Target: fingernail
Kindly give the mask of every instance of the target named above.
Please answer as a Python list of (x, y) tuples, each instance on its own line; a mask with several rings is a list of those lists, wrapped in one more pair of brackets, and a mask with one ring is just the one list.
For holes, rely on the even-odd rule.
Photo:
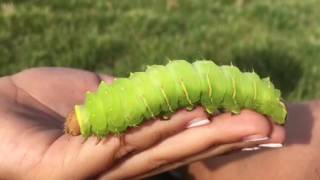
[(187, 128), (190, 128), (202, 126), (209, 124), (211, 122), (207, 119), (194, 119), (196, 120), (192, 120), (192, 121), (188, 123)]
[(255, 151), (261, 149), (258, 147), (252, 147), (248, 148), (242, 148), (241, 151)]
[(251, 136), (250, 136), (243, 138), (243, 141), (246, 142), (252, 142), (265, 141), (271, 138), (259, 135), (253, 135)]
[(282, 148), (283, 146), (283, 144), (279, 143), (270, 143), (266, 144), (260, 144), (259, 147), (268, 148)]

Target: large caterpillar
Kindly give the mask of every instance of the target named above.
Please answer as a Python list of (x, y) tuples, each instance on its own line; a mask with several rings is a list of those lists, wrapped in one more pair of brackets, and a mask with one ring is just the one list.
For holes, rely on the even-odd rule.
[(218, 66), (211, 61), (204, 60), (200, 61), (196, 61), (192, 64), (184, 60), (174, 60), (164, 66), (160, 65), (156, 65), (148, 66), (145, 72), (139, 72), (131, 73), (130, 78), (117, 78), (111, 86), (102, 81), (96, 92), (91, 92), (87, 93), (84, 105), (76, 105), (73, 112), (69, 117), (66, 124), (66, 131), (71, 134), (75, 135), (82, 134), (85, 138), (92, 135), (101, 136), (105, 136), (111, 133), (120, 133), (125, 131), (129, 127), (134, 127), (140, 124), (145, 120), (160, 116), (164, 117), (168, 117), (180, 108), (186, 108), (191, 111), (196, 105), (202, 105), (210, 115), (220, 109), (234, 113), (239, 113), (241, 109), (247, 108), (270, 117), (278, 124), (284, 124), (287, 115), (287, 111), (285, 106), (281, 99), (281, 93), (274, 86), (268, 78), (261, 79), (255, 72), (242, 72), (236, 67), (232, 65)]

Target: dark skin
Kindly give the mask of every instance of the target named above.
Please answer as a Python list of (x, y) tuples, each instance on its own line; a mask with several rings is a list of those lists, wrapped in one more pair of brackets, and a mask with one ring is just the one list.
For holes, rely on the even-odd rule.
[(192, 164), (187, 168), (190, 174), (190, 179), (208, 180), (215, 179), (222, 179), (226, 180), (233, 179), (238, 179), (267, 180), (272, 179), (283, 180), (287, 179), (294, 180), (304, 180), (308, 179), (313, 180), (320, 179), (320, 155), (319, 157), (320, 141), (319, 139), (320, 135), (320, 101), (314, 101), (297, 104), (289, 104), (289, 114), (286, 126), (287, 136), (285, 147), (278, 149), (263, 151), (259, 151), (248, 153), (239, 153), (213, 159), (211, 158)]
[[(99, 75), (89, 72), (80, 70), (63, 68), (37, 68), (24, 71), (14, 75), (0, 78), (0, 118), (1, 122), (0, 133), (1, 144), (0, 149), (0, 179), (82, 179), (93, 177), (104, 179), (129, 179), (155, 169), (160, 166), (170, 164), (176, 161), (196, 155), (211, 146), (243, 141), (248, 138), (270, 137), (269, 142), (280, 143), (284, 142), (284, 128), (273, 124), (265, 117), (249, 110), (243, 110), (240, 115), (221, 114), (210, 119), (200, 106), (191, 112), (180, 110), (167, 121), (162, 121), (158, 119), (148, 121), (140, 127), (131, 129), (124, 134), (111, 136), (101, 139), (91, 137), (85, 140), (80, 136), (72, 136), (64, 133), (63, 128), (64, 120), (75, 104), (83, 103), (85, 91), (94, 91), (102, 79), (111, 84), (112, 78), (107, 76)], [(209, 118), (211, 123), (200, 127), (186, 128), (192, 120)]]

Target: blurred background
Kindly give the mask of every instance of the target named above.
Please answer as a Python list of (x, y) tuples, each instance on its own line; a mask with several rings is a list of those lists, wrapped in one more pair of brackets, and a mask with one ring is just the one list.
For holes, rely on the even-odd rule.
[(210, 59), (219, 64), (233, 64), (238, 66), (243, 70), (250, 71), (254, 70), (262, 76), (270, 76), (275, 85), (282, 90), (284, 97), (287, 101), (300, 101), (320, 97), (320, 32), (320, 13), (318, 0), (262, 0), (258, 1), (252, 0), (136, 0), (127, 1), (121, 0), (32, 0), (0, 0), (0, 76), (11, 74), (27, 68), (41, 66), (59, 66), (79, 68), (110, 74), (116, 76), (127, 76), (130, 72), (143, 70), (147, 64), (165, 64), (170, 59), (186, 59), (191, 62), (200, 59)]

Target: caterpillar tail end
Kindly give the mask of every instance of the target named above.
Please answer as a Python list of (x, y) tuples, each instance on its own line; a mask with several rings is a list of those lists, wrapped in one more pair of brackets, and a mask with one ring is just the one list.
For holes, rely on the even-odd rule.
[(69, 113), (67, 117), (65, 122), (64, 129), (65, 133), (67, 133), (71, 135), (76, 136), (81, 134), (80, 128), (77, 118), (75, 111), (73, 109), (73, 111)]

